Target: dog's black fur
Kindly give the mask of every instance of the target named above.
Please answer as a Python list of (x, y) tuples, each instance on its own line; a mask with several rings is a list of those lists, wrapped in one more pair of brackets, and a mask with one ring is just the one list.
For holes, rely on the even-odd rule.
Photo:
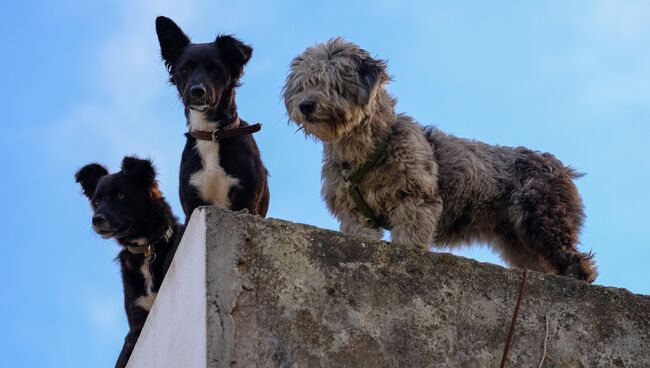
[[(92, 222), (94, 231), (104, 238), (115, 238), (122, 248), (117, 258), (120, 262), (124, 296), (124, 302), (129, 328), (123, 347), (115, 366), (120, 368), (125, 366), (137, 341), (154, 299), (182, 236), (184, 228), (173, 214), (169, 205), (164, 198), (158, 188), (155, 171), (150, 161), (131, 157), (124, 157), (120, 171), (110, 175), (106, 168), (98, 164), (90, 164), (77, 171), (75, 178), (90, 201), (93, 212)], [(132, 245), (155, 244), (155, 258), (150, 258), (149, 263), (143, 254), (133, 254), (126, 247)], [(167, 241), (163, 236), (169, 227), (174, 232)]]
[[(192, 130), (191, 110), (200, 113), (209, 129), (222, 128), (230, 124), (238, 118), (234, 95), (245, 65), (252, 55), (252, 48), (234, 37), (227, 35), (220, 35), (212, 43), (194, 44), (172, 20), (163, 16), (156, 18), (156, 29), (161, 49), (161, 54), (170, 76), (170, 82), (176, 86), (184, 106), (188, 123)], [(228, 176), (238, 180), (237, 184), (229, 188), (228, 195), (229, 209), (236, 211), (246, 209), (251, 213), (265, 217), (269, 203), (268, 174), (260, 158), (260, 153), (255, 141), (250, 134), (208, 144), (218, 144), (218, 164)], [(194, 138), (188, 134), (180, 165), (180, 198), (186, 217), (186, 224), (195, 207), (208, 204), (221, 205), (208, 198), (204, 198), (200, 190), (191, 183), (192, 176), (204, 169), (214, 170), (219, 168), (204, 167), (206, 159), (201, 154)], [(249, 126), (246, 122), (240, 119), (241, 126)], [(216, 183), (216, 185), (228, 185), (225, 183)]]

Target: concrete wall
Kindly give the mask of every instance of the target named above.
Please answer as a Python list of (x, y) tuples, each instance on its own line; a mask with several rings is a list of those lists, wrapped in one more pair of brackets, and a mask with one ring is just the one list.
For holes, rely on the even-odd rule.
[[(423, 252), (384, 242), (368, 242), (334, 232), (277, 220), (266, 220), (211, 208), (202, 208), (195, 213), (188, 234), (205, 233), (205, 251), (185, 252), (185, 248), (195, 248), (203, 238), (197, 235), (191, 240), (186, 236), (174, 263), (185, 264), (167, 277), (131, 361), (131, 367), (173, 366), (201, 367), (495, 367), (499, 364), (522, 272), (446, 254)], [(650, 367), (650, 298), (620, 289), (592, 286), (576, 280), (531, 272), (510, 352), (508, 367), (537, 367), (543, 352), (544, 338), (549, 336), (544, 367)], [(165, 338), (158, 342), (156, 336), (168, 336), (170, 331), (195, 331), (183, 334), (190, 342)], [(165, 357), (158, 365), (142, 359), (159, 353)], [(185, 362), (181, 365), (165, 364), (164, 359)], [(206, 309), (194, 307), (196, 300), (201, 300)], [(175, 293), (196, 294), (173, 297)], [(203, 343), (203, 352), (194, 347)], [(185, 257), (199, 257), (190, 262)]]
[(195, 211), (161, 287), (127, 366), (131, 368), (139, 367), (154, 368), (206, 367), (207, 348), (206, 339), (206, 261), (206, 224), (204, 211)]

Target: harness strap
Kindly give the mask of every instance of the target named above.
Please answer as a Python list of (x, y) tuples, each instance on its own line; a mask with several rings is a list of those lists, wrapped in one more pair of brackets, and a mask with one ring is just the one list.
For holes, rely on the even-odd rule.
[(369, 226), (376, 228), (380, 227), (390, 231), (390, 228), (382, 216), (377, 216), (372, 210), (363, 198), (359, 184), (365, 176), (377, 163), (383, 154), (390, 140), (391, 135), (390, 133), (381, 141), (380, 141), (366, 162), (359, 167), (356, 171), (352, 172), (342, 163), (340, 165), (340, 173), (346, 184), (346, 188), (357, 208), (367, 218)]

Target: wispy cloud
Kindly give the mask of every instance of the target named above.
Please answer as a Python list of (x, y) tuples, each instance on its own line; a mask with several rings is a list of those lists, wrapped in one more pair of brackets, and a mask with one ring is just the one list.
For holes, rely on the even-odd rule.
[(116, 164), (125, 154), (138, 154), (145, 157), (155, 157), (160, 170), (164, 174), (172, 172), (177, 160), (178, 146), (182, 141), (184, 126), (180, 104), (174, 102), (174, 89), (166, 83), (166, 73), (159, 58), (159, 50), (153, 22), (156, 16), (166, 14), (183, 23), (190, 22), (195, 15), (193, 2), (154, 1), (144, 0), (115, 5), (120, 14), (120, 21), (109, 38), (98, 41), (99, 46), (88, 57), (85, 75), (92, 75), (88, 85), (94, 86), (87, 97), (79, 101), (52, 125), (47, 144), (52, 154), (71, 164), (79, 165), (89, 160)]
[(85, 307), (86, 313), (86, 318), (98, 335), (104, 334), (117, 335), (121, 335), (125, 333), (122, 323), (124, 319), (124, 313), (121, 298), (108, 298), (105, 296), (93, 296), (86, 299)]
[(586, 22), (586, 28), (590, 31), (600, 32), (605, 35), (616, 38), (619, 41), (635, 43), (650, 39), (650, 2), (642, 0), (629, 0), (625, 1), (609, 0), (599, 0), (592, 3), (590, 11), (585, 18)]
[(584, 92), (581, 97), (583, 103), (604, 108), (615, 104), (621, 107), (647, 105), (650, 101), (650, 50), (647, 46), (650, 41), (650, 2), (638, 0), (625, 1), (599, 0), (588, 4), (586, 8), (576, 10), (572, 15), (572, 22), (575, 26), (576, 36), (575, 43), (569, 53), (569, 61), (576, 75), (584, 85)]
[[(154, 158), (162, 177), (167, 176), (168, 192), (175, 192), (178, 155), (183, 139), (181, 134), (185, 129), (180, 105), (175, 103), (175, 90), (166, 83), (166, 73), (159, 58), (159, 51), (153, 22), (157, 15), (169, 15), (181, 22), (190, 22), (194, 17), (193, 2), (151, 1), (145, 0), (116, 5), (116, 11), (120, 12), (120, 22), (115, 25), (114, 31), (108, 38), (98, 41), (98, 48), (89, 51), (86, 75), (92, 76), (87, 84), (94, 87), (86, 97), (76, 102), (51, 125), (45, 144), (51, 157), (56, 157), (62, 167), (79, 166), (91, 161), (98, 161), (109, 165), (111, 170), (117, 170), (117, 164), (125, 154), (135, 154)], [(124, 315), (121, 295), (110, 294), (112, 290), (99, 291), (92, 288), (83, 288), (79, 292), (83, 301), (81, 317), (100, 335), (120, 336), (124, 334)]]

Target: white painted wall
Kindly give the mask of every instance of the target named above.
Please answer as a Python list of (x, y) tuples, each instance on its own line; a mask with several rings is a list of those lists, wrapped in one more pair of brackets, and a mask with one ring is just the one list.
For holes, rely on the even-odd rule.
[(207, 363), (206, 338), (206, 288), (205, 239), (206, 233), (205, 214), (203, 210), (196, 210), (193, 214), (172, 263), (164, 280), (127, 366), (131, 368), (205, 368)]

